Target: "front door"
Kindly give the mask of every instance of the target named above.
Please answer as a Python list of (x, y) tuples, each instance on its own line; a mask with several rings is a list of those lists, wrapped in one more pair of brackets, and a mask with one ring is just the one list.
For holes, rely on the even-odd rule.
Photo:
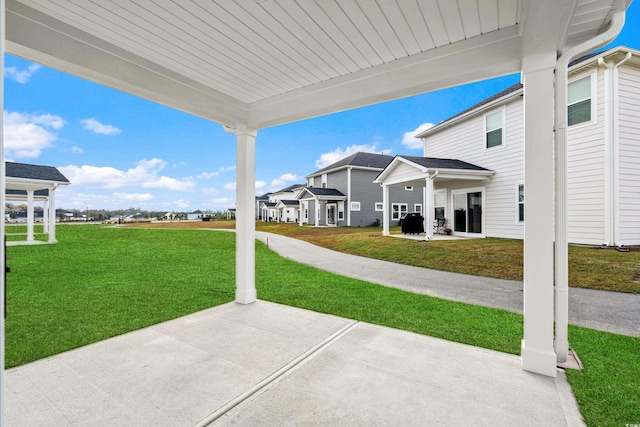
[(482, 233), (482, 192), (460, 192), (453, 194), (454, 212), (454, 232), (473, 233)]
[(333, 203), (326, 205), (326, 213), (327, 225), (330, 226), (336, 226), (337, 224), (336, 220), (337, 216), (337, 204)]

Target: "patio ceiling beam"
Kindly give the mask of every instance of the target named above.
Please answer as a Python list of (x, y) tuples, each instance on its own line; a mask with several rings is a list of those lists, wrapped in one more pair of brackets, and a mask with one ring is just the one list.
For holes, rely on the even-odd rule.
[(397, 60), (393, 62), (336, 78), (288, 93), (253, 103), (251, 107), (251, 122), (262, 128), (359, 107), (370, 105), (472, 82), (519, 72), (521, 68), (521, 45), (520, 30), (518, 25), (499, 30)]

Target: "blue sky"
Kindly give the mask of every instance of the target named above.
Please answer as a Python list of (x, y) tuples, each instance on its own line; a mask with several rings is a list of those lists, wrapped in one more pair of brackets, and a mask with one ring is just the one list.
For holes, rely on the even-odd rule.
[[(56, 166), (70, 179), (72, 185), (60, 188), (56, 194), (57, 207), (70, 209), (118, 209), (135, 208), (166, 211), (222, 210), (235, 206), (235, 137), (223, 131), (220, 125), (8, 55), (5, 59), (5, 160)], [(519, 81), (519, 74), (504, 77), (262, 130), (258, 132), (256, 159), (256, 193), (260, 194), (305, 181), (303, 177), (356, 151), (383, 152), (387, 154), (422, 155), (422, 148), (410, 137), (416, 129), (437, 123)], [(622, 45), (640, 50), (640, 1), (635, 0), (629, 8), (625, 27), (620, 35), (609, 47)]]

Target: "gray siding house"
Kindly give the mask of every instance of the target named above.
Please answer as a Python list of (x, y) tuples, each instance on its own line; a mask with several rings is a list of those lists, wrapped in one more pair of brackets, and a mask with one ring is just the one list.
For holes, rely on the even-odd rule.
[[(373, 182), (383, 169), (392, 161), (394, 157), (381, 154), (358, 152), (307, 176), (307, 186), (298, 196), (302, 211), (299, 223), (320, 226), (369, 226), (376, 222), (383, 223), (383, 195), (381, 186)], [(390, 215), (389, 221), (393, 225), (397, 225), (404, 214), (411, 212), (422, 213), (423, 189), (406, 186), (399, 188), (394, 188), (390, 191), (388, 211)]]

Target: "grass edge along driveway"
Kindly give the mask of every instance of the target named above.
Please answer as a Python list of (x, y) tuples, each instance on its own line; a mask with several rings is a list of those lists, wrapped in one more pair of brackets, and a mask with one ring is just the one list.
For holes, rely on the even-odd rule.
[[(191, 230), (152, 230), (112, 228), (95, 226), (59, 227), (59, 243), (55, 245), (8, 248), (9, 264), (12, 270), (7, 279), (8, 315), (6, 326), (6, 366), (14, 366), (233, 300), (234, 286), (234, 234)], [(424, 334), (513, 354), (519, 354), (522, 333), (522, 315), (501, 310), (448, 301), (389, 288), (328, 273), (284, 259), (256, 242), (257, 265), (256, 274), (258, 294), (261, 299)], [(588, 425), (622, 425), (640, 420), (640, 399), (637, 389), (640, 367), (637, 357), (640, 352), (640, 339), (571, 326), (570, 341), (587, 368), (582, 372), (568, 371), (567, 375)]]

